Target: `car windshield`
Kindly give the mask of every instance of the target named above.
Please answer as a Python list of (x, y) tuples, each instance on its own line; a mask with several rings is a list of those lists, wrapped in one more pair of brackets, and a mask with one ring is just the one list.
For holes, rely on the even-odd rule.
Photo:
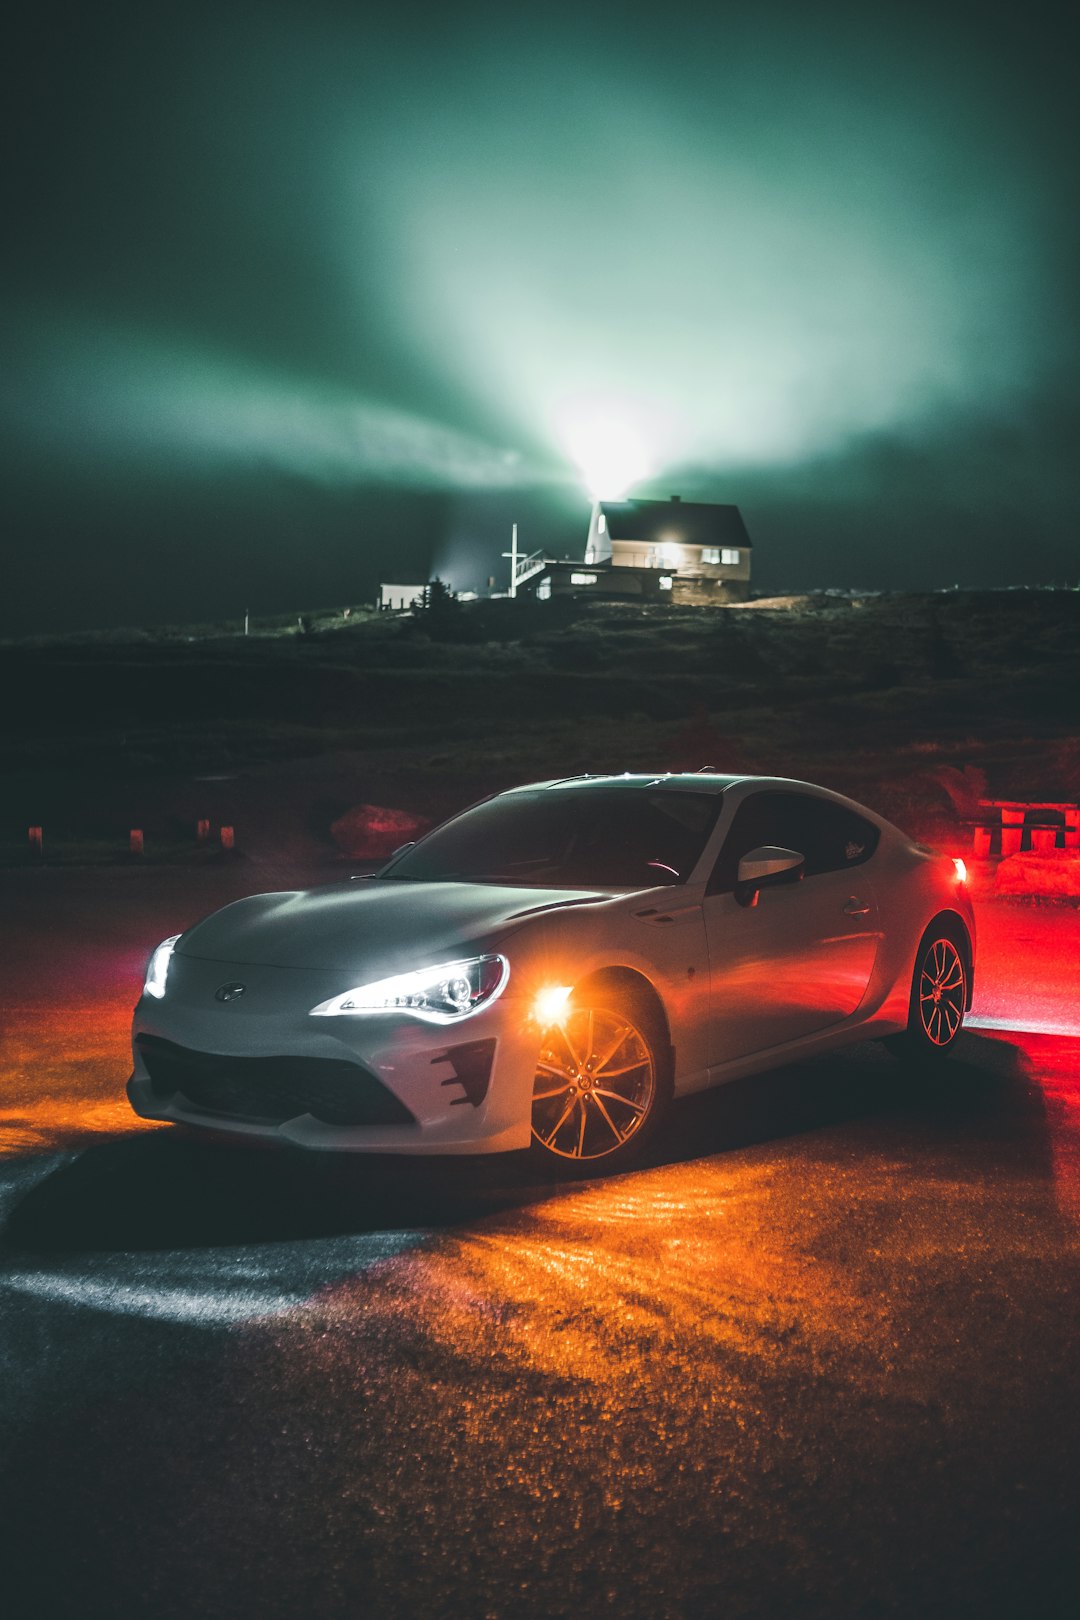
[(462, 881), (537, 887), (592, 888), (641, 888), (686, 882), (700, 857), (719, 812), (722, 794), (626, 784), (615, 787), (586, 786), (511, 792), (478, 805), (440, 827), (391, 863), (380, 876), (412, 881)]

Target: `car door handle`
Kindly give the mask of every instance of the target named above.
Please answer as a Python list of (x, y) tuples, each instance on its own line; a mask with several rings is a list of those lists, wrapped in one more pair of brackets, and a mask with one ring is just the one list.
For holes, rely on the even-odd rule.
[(842, 909), (845, 914), (853, 917), (867, 915), (871, 910), (870, 904), (861, 902), (857, 897), (850, 897), (843, 906)]

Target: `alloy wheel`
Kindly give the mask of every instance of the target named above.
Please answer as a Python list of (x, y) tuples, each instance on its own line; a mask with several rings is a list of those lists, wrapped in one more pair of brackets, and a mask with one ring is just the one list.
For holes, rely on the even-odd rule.
[(956, 945), (947, 937), (939, 937), (930, 944), (923, 955), (918, 980), (918, 998), (919, 1016), (923, 1032), (932, 1045), (939, 1048), (947, 1047), (956, 1036), (962, 1023), (966, 997), (966, 985), (964, 965)]
[(657, 1064), (650, 1042), (627, 1012), (587, 1005), (573, 1008), (544, 1031), (533, 1094), (532, 1131), (534, 1142), (551, 1155), (581, 1163), (604, 1159), (623, 1148), (640, 1130), (652, 1111), (657, 1095)]

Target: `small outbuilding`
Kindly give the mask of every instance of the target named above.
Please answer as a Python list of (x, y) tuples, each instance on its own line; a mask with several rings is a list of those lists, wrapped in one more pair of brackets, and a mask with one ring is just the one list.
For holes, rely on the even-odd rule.
[(406, 610), (423, 604), (427, 586), (427, 582), (418, 584), (381, 584), (377, 606), (381, 609), (396, 610)]

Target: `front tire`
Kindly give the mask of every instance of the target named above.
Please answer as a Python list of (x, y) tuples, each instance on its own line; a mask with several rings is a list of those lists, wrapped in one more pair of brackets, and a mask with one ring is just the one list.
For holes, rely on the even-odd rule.
[(660, 1019), (645, 1004), (600, 991), (570, 998), (564, 1013), (544, 1030), (534, 1087), (532, 1110), (532, 1157), (548, 1173), (574, 1174), (609, 1173), (625, 1168), (639, 1158), (660, 1127), (670, 1101), (672, 1088), (670, 1053)]
[(900, 1035), (889, 1038), (887, 1044), (903, 1058), (914, 1060), (939, 1060), (947, 1056), (961, 1031), (969, 990), (969, 951), (958, 927), (944, 919), (931, 925), (919, 945), (912, 982), (907, 1029)]

